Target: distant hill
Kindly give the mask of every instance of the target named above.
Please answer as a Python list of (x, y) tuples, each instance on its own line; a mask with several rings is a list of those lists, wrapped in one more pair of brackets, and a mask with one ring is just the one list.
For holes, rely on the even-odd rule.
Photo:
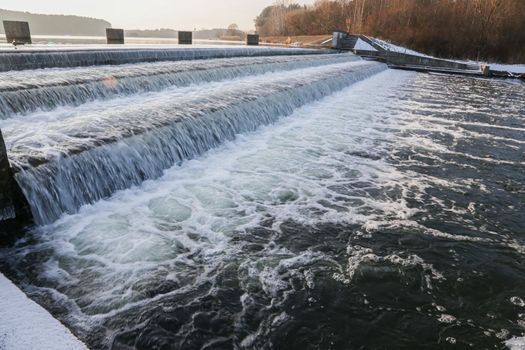
[(240, 40), (244, 40), (246, 33), (240, 30), (231, 30), (219, 28), (213, 29), (204, 29), (194, 32), (194, 38), (199, 39), (224, 39), (228, 40), (227, 37), (230, 37), (230, 40), (238, 36)]
[[(31, 33), (38, 35), (65, 35), (88, 36), (105, 36), (105, 29), (111, 27), (111, 23), (104, 20), (70, 15), (54, 15), (34, 14), (27, 12), (13, 11), (0, 9), (0, 21), (7, 20), (16, 20), (29, 22)], [(4, 34), (4, 28), (0, 23), (0, 34)]]

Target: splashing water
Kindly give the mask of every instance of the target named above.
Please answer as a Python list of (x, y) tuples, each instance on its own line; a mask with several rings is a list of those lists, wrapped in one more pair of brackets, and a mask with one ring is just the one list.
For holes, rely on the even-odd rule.
[[(514, 346), (523, 335), (525, 278), (523, 265), (524, 159), (523, 112), (525, 108), (523, 85), (505, 82), (384, 70), (383, 66), (361, 62), (334, 63), (225, 81), (126, 97), (5, 120), (3, 125), (13, 132), (6, 141), (13, 151), (11, 159), (20, 170), (16, 178), (28, 189), (34, 164), (47, 168), (71, 160), (71, 168), (91, 164), (81, 172), (109, 190), (103, 199), (82, 207), (79, 212), (34, 229), (12, 247), (0, 249), (1, 266), (33, 298), (46, 307), (94, 349), (309, 348), (424, 348), (440, 349), (454, 346), (480, 348)], [(174, 141), (191, 149), (164, 163), (153, 176), (143, 176), (120, 187), (107, 184), (108, 178), (124, 178), (141, 168), (132, 161), (137, 153), (146, 170), (158, 161), (157, 152), (168, 149)], [(91, 175), (113, 162), (123, 164), (111, 175)], [(182, 133), (171, 135), (172, 125), (192, 136), (187, 142)], [(157, 150), (146, 156), (139, 153), (148, 148)], [(70, 180), (43, 188), (59, 188)], [(230, 133), (221, 134), (225, 124), (231, 127)], [(91, 136), (74, 134), (87, 129)], [(24, 135), (22, 119), (29, 125)], [(198, 120), (207, 122), (197, 129)]]

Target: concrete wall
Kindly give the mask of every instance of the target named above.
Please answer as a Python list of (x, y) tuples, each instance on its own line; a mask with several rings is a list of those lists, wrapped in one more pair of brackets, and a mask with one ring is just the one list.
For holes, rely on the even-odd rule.
[(2, 134), (0, 129), (0, 222), (9, 219), (14, 219), (16, 215), (13, 199), (12, 186), (12, 173), (8, 159), (5, 145)]
[(345, 38), (347, 33), (341, 32), (333, 32), (332, 37), (332, 48), (335, 49), (344, 49), (342, 40)]
[(108, 28), (106, 30), (107, 43), (110, 44), (124, 44), (124, 30), (122, 29)]
[(443, 68), (457, 70), (479, 70), (479, 66), (475, 65), (471, 65), (464, 63), (440, 59), (406, 54), (394, 52), (384, 52), (382, 54), (388, 64), (398, 66), (421, 66), (428, 67)]
[(334, 32), (332, 38), (332, 48), (334, 49), (338, 49), (342, 50), (344, 49), (348, 50), (353, 49), (357, 41), (357, 36), (349, 35), (348, 33), (344, 32)]
[(191, 45), (192, 43), (192, 32), (184, 31), (179, 31), (178, 34), (178, 43), (180, 44), (187, 45)]
[(5, 144), (1, 130), (0, 131), (0, 241), (2, 237), (2, 224), (7, 221), (14, 221), (27, 223), (32, 221), (31, 211), (29, 205), (20, 188), (14, 178), (13, 173), (8, 158)]
[(32, 44), (30, 30), (28, 22), (14, 21), (3, 21), (3, 26), (5, 31), (6, 39), (8, 43), (12, 43), (14, 41), (23, 43), (28, 44)]
[(251, 46), (255, 46), (259, 45), (259, 35), (257, 34), (248, 34), (247, 37), (247, 45)]

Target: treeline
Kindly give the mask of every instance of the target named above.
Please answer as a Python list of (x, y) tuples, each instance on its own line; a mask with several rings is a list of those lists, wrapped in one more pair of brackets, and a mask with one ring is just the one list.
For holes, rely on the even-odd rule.
[[(106, 28), (111, 27), (110, 23), (104, 20), (70, 15), (53, 15), (35, 14), (27, 12), (13, 11), (0, 9), (0, 20), (7, 20), (24, 21), (29, 22), (31, 33), (35, 35), (67, 35), (94, 36), (105, 35)], [(4, 34), (4, 28), (0, 24), (0, 34)]]
[(382, 38), (434, 56), (452, 58), (473, 59), (519, 63), (525, 63), (525, 0), (319, 0), (312, 6), (302, 6), (281, 0), (274, 5), (266, 8), (255, 21), (258, 30), (262, 36), (286, 36), (328, 34), (336, 30), (343, 30)]
[[(246, 35), (245, 33), (237, 28), (217, 28), (213, 29), (203, 29), (193, 32), (193, 39), (215, 40), (220, 39), (241, 40), (245, 40)], [(127, 37), (142, 38), (178, 38), (178, 30), (164, 28), (162, 29), (146, 30), (140, 30), (136, 29), (132, 30), (125, 30), (125, 34)]]
[(172, 29), (163, 28), (159, 29), (149, 30), (150, 29), (143, 30), (137, 29), (125, 30), (125, 36), (130, 37), (143, 38), (141, 37), (150, 38), (177, 38), (177, 31)]

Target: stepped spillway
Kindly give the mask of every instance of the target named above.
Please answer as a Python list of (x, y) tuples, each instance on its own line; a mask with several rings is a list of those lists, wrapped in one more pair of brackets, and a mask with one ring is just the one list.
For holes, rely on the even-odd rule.
[(22, 70), (48, 68), (89, 66), (98, 65), (118, 65), (130, 63), (171, 61), (224, 58), (270, 56), (321, 54), (328, 54), (332, 51), (318, 50), (257, 47), (237, 47), (233, 48), (223, 47), (177, 48), (108, 48), (96, 49), (43, 49), (39, 50), (23, 49), (16, 51), (0, 51), (0, 72), (15, 70)]
[(349, 54), (302, 55), (227, 58), (190, 61), (129, 64), (117, 66), (100, 66), (1, 73), (4, 78), (0, 84), (0, 126), (4, 134), (8, 157), (17, 183), (29, 205), (36, 224), (49, 224), (65, 213), (74, 213), (82, 206), (106, 198), (116, 192), (161, 176), (165, 170), (234, 138), (237, 134), (251, 131), (292, 113), (296, 108), (321, 98), (386, 69), (383, 64), (363, 61)]
[(245, 76), (346, 62), (358, 59), (345, 54), (326, 55), (244, 57), (232, 59), (191, 60), (187, 61), (131, 64), (116, 66), (98, 66), (75, 69), (14, 71), (3, 74), (0, 83), (0, 118), (8, 118), (16, 114), (25, 114), (39, 110), (51, 110), (59, 106), (72, 105), (79, 105), (86, 102), (151, 91), (156, 91), (175, 86), (179, 87), (215, 81), (228, 80)]

